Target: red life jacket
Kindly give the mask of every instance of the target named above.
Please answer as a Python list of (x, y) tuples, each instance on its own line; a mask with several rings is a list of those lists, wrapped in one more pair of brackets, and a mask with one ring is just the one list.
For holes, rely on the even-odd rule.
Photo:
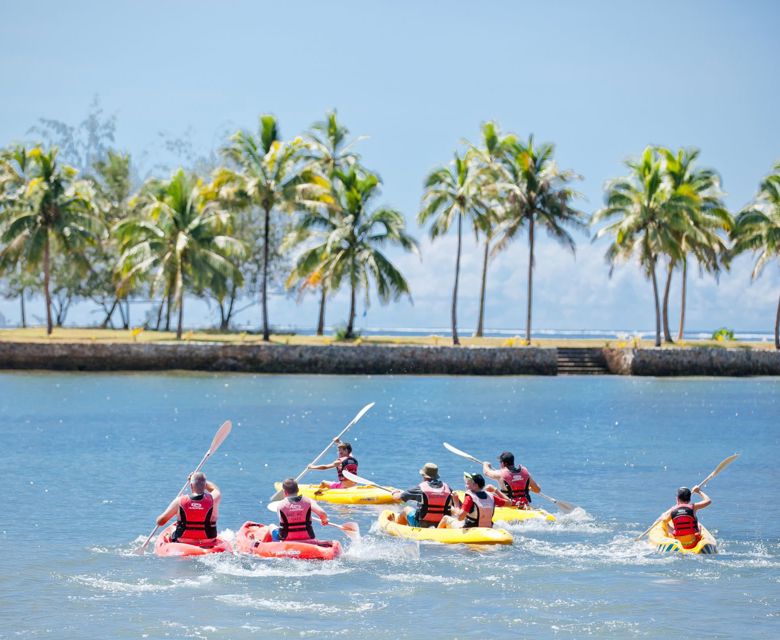
[(304, 497), (300, 496), (286, 497), (279, 506), (278, 511), (280, 522), (280, 539), (285, 540), (307, 540), (315, 538), (311, 518), (311, 502)]
[(202, 495), (188, 496), (182, 496), (179, 500), (179, 510), (176, 529), (172, 537), (173, 542), (182, 539), (196, 541), (210, 540), (217, 537), (217, 526), (216, 521), (212, 522), (212, 517), (214, 501), (210, 493), (206, 492)]
[(490, 493), (483, 491), (477, 493), (483, 493), (484, 497), (479, 497), (476, 492), (467, 491), (466, 495), (470, 496), (473, 502), (473, 507), (467, 515), (464, 525), (465, 528), (480, 527), (492, 528), (492, 519), (495, 507), (495, 502)]
[(446, 483), (441, 483), (441, 486), (432, 486), (427, 480), (419, 484), (419, 488), (423, 495), (423, 500), (415, 517), (420, 521), (432, 524), (438, 524), (444, 515), (449, 515), (450, 511), (452, 491)]
[(339, 481), (348, 481), (343, 475), (343, 471), (346, 470), (353, 474), (357, 475), (358, 469), (358, 462), (350, 453), (350, 455), (339, 458), (340, 464), (336, 468)]
[(530, 483), (530, 475), (528, 471), (524, 466), (510, 468), (504, 467), (499, 470), (501, 476), (502, 492), (505, 493), (515, 506), (525, 506), (531, 502), (529, 487)]
[(671, 515), (673, 528), (672, 536), (679, 537), (699, 534), (699, 526), (692, 503), (679, 504), (671, 511)]

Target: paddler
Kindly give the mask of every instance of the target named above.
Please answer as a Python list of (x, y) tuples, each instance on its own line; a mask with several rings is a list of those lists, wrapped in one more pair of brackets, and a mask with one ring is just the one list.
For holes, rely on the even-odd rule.
[(499, 457), (500, 468), (496, 470), (487, 462), (483, 462), (483, 471), (484, 475), (498, 482), (500, 490), (511, 502), (513, 506), (523, 509), (530, 509), (531, 500), (530, 491), (540, 494), (540, 487), (534, 480), (527, 469), (521, 465), (515, 465), (515, 459), (513, 453), (508, 451), (503, 451)]
[(464, 473), (466, 491), (462, 506), (454, 511), (453, 517), (444, 520), (443, 527), (456, 528), (460, 527), (467, 528), (479, 527), (492, 528), (493, 524), (492, 520), (494, 512), (496, 506), (503, 506), (511, 504), (510, 500), (499, 492), (485, 490), (485, 479), (481, 474)]
[(314, 540), (315, 536), (312, 524), (312, 512), (318, 516), (323, 526), (328, 525), (328, 517), (324, 510), (314, 501), (300, 495), (298, 485), (295, 479), (289, 478), (281, 483), (285, 498), (280, 501), (277, 510), (279, 518), (279, 526), (273, 530), (271, 534), (274, 541), (284, 540), (289, 541), (301, 541)]
[(174, 515), (178, 515), (175, 530), (171, 536), (171, 541), (202, 546), (211, 546), (217, 539), (217, 527), (218, 507), (221, 500), (221, 492), (217, 485), (207, 479), (203, 472), (191, 473), (189, 478), (191, 493), (185, 496), (181, 496), (173, 500), (165, 511), (159, 515), (156, 522), (158, 526), (164, 526)]
[(337, 489), (353, 487), (355, 483), (346, 479), (343, 475), (343, 471), (346, 470), (356, 475), (358, 471), (358, 461), (352, 454), (352, 445), (348, 442), (341, 442), (337, 436), (333, 441), (337, 445), (338, 453), (338, 459), (331, 463), (322, 465), (308, 465), (308, 470), (325, 470), (335, 468), (338, 476), (338, 482), (328, 482), (324, 481), (320, 484), (321, 488)]
[[(691, 489), (684, 487), (678, 488), (676, 505), (662, 515), (662, 525), (665, 533), (678, 539), (684, 548), (690, 548), (695, 546), (701, 538), (700, 530), (696, 513), (701, 509), (705, 508), (711, 504), (711, 500), (698, 485)], [(691, 501), (693, 493), (700, 495), (703, 499), (695, 504)]]
[(398, 523), (416, 527), (428, 528), (437, 526), (444, 516), (449, 516), (454, 503), (457, 499), (448, 485), (439, 478), (438, 465), (429, 462), (423, 465), (419, 472), (423, 479), (418, 485), (405, 491), (394, 491), (392, 496), (405, 502), (417, 502), (417, 507), (407, 506), (397, 518)]

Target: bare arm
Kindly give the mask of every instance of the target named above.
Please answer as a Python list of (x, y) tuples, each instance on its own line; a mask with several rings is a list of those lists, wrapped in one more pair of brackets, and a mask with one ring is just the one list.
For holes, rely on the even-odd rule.
[(177, 497), (171, 502), (165, 511), (160, 514), (157, 518), (156, 523), (159, 526), (164, 526), (173, 516), (177, 514), (179, 505), (179, 498)]
[(693, 505), (694, 512), (707, 507), (711, 504), (711, 500), (701, 489), (698, 485), (693, 488), (691, 492), (699, 494), (703, 500)]
[(497, 480), (501, 480), (501, 475), (500, 471), (493, 469), (491, 465), (487, 462), (483, 462), (483, 475), (492, 479)]
[(340, 464), (340, 460), (336, 460), (336, 461), (328, 464), (320, 465), (308, 465), (308, 470), (325, 470), (333, 468)]
[(320, 520), (323, 525), (328, 525), (328, 519), (327, 515), (323, 509), (319, 505), (316, 501), (310, 500), (312, 512), (319, 516)]
[(530, 475), (529, 478), (529, 489), (535, 493), (540, 493), (541, 491), (540, 487), (536, 482)]

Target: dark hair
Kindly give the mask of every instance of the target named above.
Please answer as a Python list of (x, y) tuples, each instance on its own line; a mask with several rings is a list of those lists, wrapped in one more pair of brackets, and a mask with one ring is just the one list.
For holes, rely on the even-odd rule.
[(514, 456), (510, 451), (505, 451), (500, 454), (499, 459), (502, 462), (507, 466), (510, 467), (514, 466)]
[(686, 487), (680, 487), (677, 492), (677, 498), (683, 502), (690, 502), (691, 498), (691, 490)]
[(294, 478), (289, 478), (284, 480), (282, 484), (282, 489), (286, 495), (295, 495), (298, 493), (299, 489), (297, 482)]
[(466, 474), (466, 476), (470, 478), (480, 489), (484, 488), (486, 483), (484, 478), (481, 474), (475, 473), (473, 474)]
[(352, 451), (352, 445), (348, 442), (338, 442), (340, 443), (336, 446), (339, 448), (343, 448), (347, 450), (351, 455)]

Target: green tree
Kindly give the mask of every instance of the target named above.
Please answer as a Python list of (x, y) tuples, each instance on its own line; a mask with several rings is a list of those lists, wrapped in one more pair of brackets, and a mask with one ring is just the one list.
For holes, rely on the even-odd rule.
[(43, 284), (47, 322), (47, 334), (51, 334), (53, 329), (51, 289), (50, 285), (53, 256), (67, 257), (69, 267), (78, 268), (83, 274), (90, 266), (81, 249), (97, 240), (102, 231), (100, 220), (96, 214), (94, 190), (88, 182), (77, 179), (78, 172), (73, 167), (57, 163), (57, 147), (45, 150), (38, 145), (29, 150), (19, 146), (3, 155), (3, 211), (1, 260), (6, 264), (21, 260), (24, 268), (29, 271), (43, 266)]
[(529, 258), (527, 284), (526, 345), (531, 343), (533, 285), (533, 273), (535, 262), (536, 227), (540, 226), (554, 239), (575, 254), (576, 248), (574, 240), (565, 227), (584, 229), (584, 214), (573, 207), (572, 202), (580, 195), (568, 185), (580, 176), (571, 171), (559, 170), (553, 159), (554, 146), (550, 144), (535, 146), (532, 135), (527, 141), (514, 144), (511, 154), (505, 157), (504, 167), (508, 178), (501, 186), (505, 200), (505, 213), (495, 246), (495, 252), (502, 251), (521, 229), (528, 226)]
[(229, 228), (229, 214), (214, 201), (205, 197), (202, 181), (180, 170), (167, 181), (153, 181), (143, 189), (138, 204), (139, 217), (121, 221), (114, 227), (121, 253), (119, 264), (120, 288), (139, 277), (152, 274), (152, 293), (160, 289), (169, 301), (167, 309), (178, 308), (177, 339), (181, 339), (183, 324), (183, 305), (185, 289), (198, 293), (207, 287), (226, 287), (226, 281), (235, 273), (235, 266), (230, 260), (231, 254), (239, 254), (245, 249), (239, 240), (224, 231)]
[[(758, 255), (750, 279), (755, 279), (760, 275), (767, 264), (776, 259), (780, 262), (780, 162), (773, 167), (773, 172), (762, 181), (757, 198), (739, 213), (733, 231), (734, 244), (732, 250), (734, 255), (747, 251), (752, 251)], [(774, 328), (774, 347), (780, 351), (780, 299), (779, 297)]]
[(464, 218), (470, 218), (472, 221), (485, 214), (487, 206), (482, 199), (480, 176), (477, 166), (467, 158), (462, 158), (456, 152), (453, 162), (430, 173), (425, 180), (421, 211), (418, 216), (418, 222), (423, 225), (431, 221), (430, 236), (432, 240), (447, 233), (454, 221), (457, 225), (457, 247), (455, 259), (455, 274), (451, 307), (451, 320), (453, 345), (460, 345), (457, 327), (457, 306), (462, 246), (462, 227)]

